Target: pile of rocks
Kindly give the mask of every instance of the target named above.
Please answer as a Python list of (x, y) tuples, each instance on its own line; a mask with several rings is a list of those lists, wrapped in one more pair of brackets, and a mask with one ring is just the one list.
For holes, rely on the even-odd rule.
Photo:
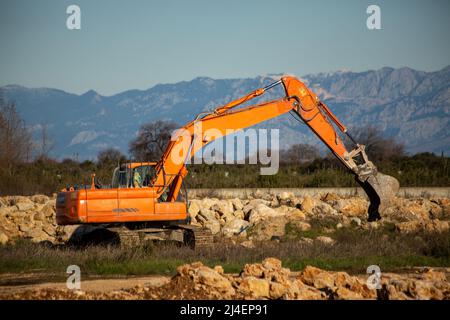
[(450, 210), (450, 199), (445, 198), (437, 199), (411, 198), (412, 199), (396, 198), (393, 204), (383, 216), (383, 221), (376, 223), (367, 223), (367, 210), (370, 202), (361, 197), (350, 197), (344, 198), (332, 193), (328, 193), (321, 197), (313, 197), (307, 196), (299, 198), (288, 192), (283, 192), (275, 196), (268, 195), (257, 199), (226, 199), (208, 198), (191, 200), (189, 206), (189, 213), (194, 224), (197, 224), (210, 229), (213, 234), (219, 234), (229, 238), (238, 235), (242, 237), (248, 237), (247, 229), (250, 225), (252, 231), (249, 238), (256, 240), (267, 240), (283, 237), (287, 223), (304, 232), (311, 228), (310, 219), (332, 217), (336, 222), (335, 229), (356, 225), (362, 228), (377, 228), (383, 223), (395, 223), (397, 231), (402, 233), (426, 231), (433, 232), (440, 232), (449, 230)]
[[(247, 241), (261, 241), (279, 239), (285, 236), (286, 225), (301, 231), (311, 230), (312, 220), (331, 219), (336, 224), (322, 233), (331, 233), (337, 229), (352, 226), (357, 226), (364, 229), (377, 228), (384, 223), (395, 224), (396, 230), (400, 233), (427, 232), (442, 232), (450, 230), (450, 198), (409, 198), (396, 198), (392, 206), (387, 211), (380, 222), (367, 223), (367, 210), (370, 203), (363, 197), (342, 197), (332, 193), (314, 197), (309, 196), (297, 197), (287, 191), (276, 195), (262, 194), (257, 198), (240, 199), (236, 198), (229, 199), (207, 198), (190, 200), (188, 210), (192, 223), (210, 229), (214, 235), (235, 239), (244, 245), (252, 246)], [(17, 196), (0, 197), (0, 244), (19, 238), (28, 238), (36, 242), (47, 241), (57, 243), (66, 241), (77, 227), (75, 226), (57, 226), (55, 220), (55, 199), (42, 195), (36, 195), (31, 197)], [(327, 244), (334, 244), (333, 239), (323, 235), (314, 240)], [(308, 242), (314, 239), (303, 239)]]
[(403, 300), (418, 299), (436, 299), (441, 300), (450, 298), (450, 285), (444, 272), (435, 271), (431, 269), (423, 270), (413, 275), (396, 275), (392, 274), (382, 275), (380, 289), (370, 288), (367, 283), (367, 276), (352, 276), (344, 272), (331, 272), (310, 266), (297, 273), (292, 272), (288, 269), (282, 267), (281, 261), (275, 258), (266, 258), (262, 263), (246, 264), (239, 275), (225, 274), (221, 265), (211, 268), (199, 262), (183, 265), (177, 268), (177, 273), (168, 283), (156, 288), (152, 287), (136, 286), (135, 288), (107, 293), (83, 292), (75, 292), (67, 290), (44, 290), (28, 291), (12, 295), (0, 297), (5, 299), (178, 299), (263, 299), (318, 300), (341, 299), (349, 300), (364, 299), (399, 299)]
[[(450, 298), (450, 285), (444, 272), (439, 272), (429, 269), (423, 271), (412, 276), (391, 274), (381, 277), (381, 290), (370, 289), (367, 284), (367, 277), (350, 276), (347, 272), (330, 272), (315, 267), (309, 266), (299, 273), (293, 273), (288, 268), (283, 268), (280, 260), (273, 258), (266, 258), (262, 263), (246, 264), (238, 276), (225, 274), (221, 266), (210, 268), (198, 262), (182, 266), (177, 269), (177, 274), (170, 282), (153, 292), (149, 291), (145, 298), (174, 299), (194, 298), (198, 297), (212, 299), (305, 299), (309, 300), (326, 299), (444, 299)], [(184, 289), (180, 291), (178, 286), (181, 282)]]
[(213, 234), (220, 234), (226, 237), (231, 237), (236, 235), (247, 236), (246, 230), (250, 226), (255, 226), (254, 230), (258, 230), (262, 232), (253, 232), (255, 240), (269, 240), (274, 237), (280, 237), (284, 235), (285, 225), (290, 222), (302, 229), (306, 230), (311, 227), (306, 221), (308, 216), (320, 212), (324, 212), (336, 215), (339, 213), (329, 205), (319, 200), (308, 197), (302, 199), (293, 197), (286, 193), (282, 193), (276, 197), (267, 199), (238, 199), (240, 198), (226, 199), (208, 198), (191, 200), (188, 211), (194, 224), (200, 225), (210, 229)]
[[(283, 268), (280, 260), (273, 258), (266, 258), (262, 263), (246, 264), (238, 276), (228, 274), (224, 274), (221, 266), (210, 268), (198, 262), (181, 266), (177, 269), (177, 275), (167, 284), (150, 293), (147, 297), (162, 299), (186, 299), (190, 298), (213, 299), (306, 299), (310, 300), (325, 299), (373, 299), (377, 297), (376, 290), (370, 290), (363, 281), (344, 272), (329, 272), (313, 267), (308, 266), (303, 271), (296, 275), (287, 268)], [(183, 283), (182, 290), (178, 284)]]
[(30, 239), (35, 242), (41, 242), (48, 241), (54, 243), (66, 241), (74, 229), (74, 227), (65, 227), (57, 226), (55, 219), (55, 198), (50, 198), (44, 195), (35, 195), (30, 197), (20, 196), (14, 196), (0, 197), (0, 244), (4, 244), (11, 240), (22, 238)]

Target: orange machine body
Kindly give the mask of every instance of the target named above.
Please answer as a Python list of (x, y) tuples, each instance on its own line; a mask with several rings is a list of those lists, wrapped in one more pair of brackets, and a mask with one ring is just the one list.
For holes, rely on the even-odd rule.
[[(56, 220), (59, 225), (82, 224), (94, 224), (115, 223), (163, 221), (186, 221), (188, 216), (185, 202), (169, 202), (161, 201), (157, 196), (154, 188), (150, 186), (134, 187), (126, 186), (124, 187), (100, 189), (91, 188), (87, 188), (76, 190), (64, 190), (57, 194), (56, 209)], [(145, 167), (153, 167), (157, 164), (153, 162), (126, 163), (127, 170), (133, 170)]]
[(137, 189), (133, 188), (115, 189), (86, 189), (62, 192), (58, 194), (56, 206), (57, 211), (56, 220), (59, 225), (80, 224), (91, 224), (114, 223), (158, 221), (182, 221), (187, 219), (187, 211), (185, 202), (159, 202), (155, 196), (155, 192), (151, 186)]

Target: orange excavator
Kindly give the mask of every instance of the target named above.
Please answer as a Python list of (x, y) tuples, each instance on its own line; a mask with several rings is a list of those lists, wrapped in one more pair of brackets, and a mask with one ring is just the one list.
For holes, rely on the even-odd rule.
[[(351, 136), (345, 127), (318, 96), (309, 89), (305, 84), (295, 77), (285, 76), (279, 80), (209, 112), (203, 112), (173, 135), (159, 162), (129, 163), (120, 165), (114, 172), (111, 186), (107, 188), (97, 188), (93, 178), (91, 188), (65, 189), (58, 193), (56, 205), (57, 212), (56, 219), (59, 225), (81, 224), (100, 225), (116, 233), (122, 243), (136, 244), (145, 239), (158, 239), (180, 241), (195, 247), (209, 243), (213, 237), (207, 229), (190, 224), (186, 201), (181, 199), (183, 179), (187, 176), (186, 163), (204, 146), (214, 140), (231, 133), (290, 112), (295, 114), (310, 128), (354, 176), (369, 198), (368, 221), (374, 221), (379, 219), (399, 189), (399, 183), (395, 178), (378, 172), (376, 166), (368, 159), (364, 145), (358, 144)], [(241, 105), (261, 95), (278, 85), (284, 86), (285, 96), (276, 100), (248, 106)], [(337, 129), (348, 137), (353, 145), (352, 149), (348, 149), (338, 134)], [(215, 134), (207, 134), (213, 130)]]

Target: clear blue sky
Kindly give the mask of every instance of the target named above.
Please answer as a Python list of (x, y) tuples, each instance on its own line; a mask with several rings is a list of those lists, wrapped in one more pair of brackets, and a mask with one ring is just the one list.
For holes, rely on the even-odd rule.
[[(76, 93), (82, 93), (92, 88), (107, 96), (128, 89), (146, 89), (158, 83), (170, 83), (205, 76), (216, 78), (235, 78), (286, 72), (298, 75), (342, 69), (360, 71), (388, 66), (397, 67), (407, 66), (426, 71), (438, 70), (450, 64), (450, 0), (417, 1), (413, 0), (367, 1), (363, 0), (329, 1), (222, 0), (146, 1), (141, 0), (121, 1), (89, 0), (0, 0), (0, 85), (17, 84), (33, 87), (53, 87)], [(381, 8), (382, 30), (369, 31), (366, 27), (366, 9), (369, 4), (378, 4)], [(66, 28), (66, 7), (74, 3), (81, 7), (82, 30), (72, 31)]]

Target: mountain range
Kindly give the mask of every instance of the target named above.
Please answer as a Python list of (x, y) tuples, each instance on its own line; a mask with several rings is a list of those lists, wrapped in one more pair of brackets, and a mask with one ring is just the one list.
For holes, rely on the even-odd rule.
[[(127, 154), (129, 141), (135, 137), (141, 124), (159, 119), (172, 120), (182, 125), (191, 120), (201, 111), (213, 109), (247, 93), (279, 79), (280, 74), (241, 79), (215, 79), (203, 77), (171, 84), (159, 84), (146, 90), (130, 90), (110, 96), (103, 96), (92, 90), (80, 95), (50, 88), (29, 88), (17, 85), (8, 85), (0, 88), (5, 99), (15, 103), (18, 111), (33, 133), (37, 135), (45, 124), (54, 143), (51, 155), (56, 158), (95, 159), (98, 151), (108, 147), (115, 147)], [(387, 67), (381, 69), (362, 72), (343, 71), (305, 75), (300, 77), (329, 107), (349, 129), (371, 125), (379, 127), (385, 135), (404, 143), (409, 153), (430, 152), (450, 154), (450, 66), (434, 72), (420, 71), (405, 67), (396, 69)], [(286, 148), (295, 143), (308, 143), (320, 146), (321, 142), (304, 126), (287, 114), (260, 124), (256, 128), (280, 128), (280, 148)], [(283, 96), (282, 87), (278, 86), (256, 101), (270, 100)]]

